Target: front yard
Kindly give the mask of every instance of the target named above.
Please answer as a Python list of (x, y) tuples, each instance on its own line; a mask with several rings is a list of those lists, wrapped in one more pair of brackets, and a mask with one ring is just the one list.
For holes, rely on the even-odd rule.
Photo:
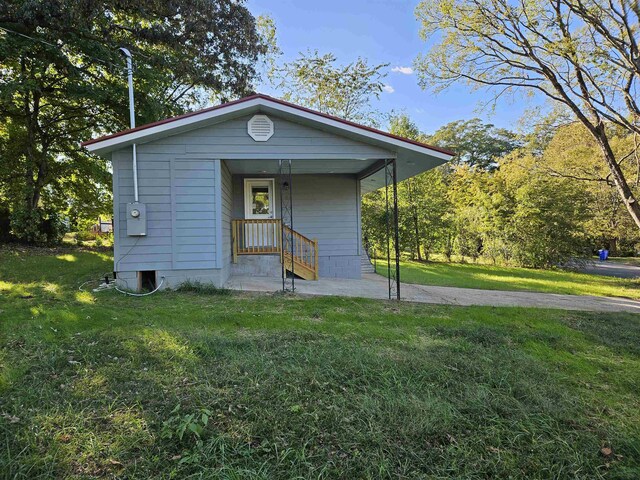
[(124, 297), (112, 291), (96, 293), (78, 291), (79, 284), (113, 269), (107, 253), (73, 251), (17, 253), (0, 249), (0, 477), (9, 478), (319, 478), (639, 478), (640, 474), (640, 317), (629, 314), (600, 314), (512, 308), (429, 306), (343, 298), (301, 298), (297, 296), (166, 292), (143, 298)]
[[(478, 263), (420, 262), (407, 260), (401, 262), (401, 273), (400, 277), (402, 282), (426, 285), (446, 286), (495, 290), (530, 291), (564, 294), (620, 297), (640, 299), (640, 279), (624, 279), (569, 271), (561, 270), (545, 270), (482, 264)], [(377, 273), (387, 276), (387, 260), (377, 260)]]

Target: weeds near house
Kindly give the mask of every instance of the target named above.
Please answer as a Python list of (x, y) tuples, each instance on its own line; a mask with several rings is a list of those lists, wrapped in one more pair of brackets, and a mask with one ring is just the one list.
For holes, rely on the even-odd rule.
[(176, 291), (181, 292), (185, 292), (194, 293), (202, 295), (211, 295), (228, 296), (232, 294), (232, 290), (225, 288), (216, 286), (212, 284), (208, 283), (204, 283), (199, 281), (188, 280), (180, 284), (176, 289)]

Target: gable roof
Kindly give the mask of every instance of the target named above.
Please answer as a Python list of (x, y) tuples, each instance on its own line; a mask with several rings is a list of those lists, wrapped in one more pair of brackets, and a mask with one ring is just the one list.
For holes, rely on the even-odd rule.
[(444, 162), (449, 160), (456, 154), (451, 151), (412, 140), (336, 117), (262, 94), (256, 94), (231, 102), (136, 127), (86, 141), (80, 144), (92, 153), (105, 154), (135, 143), (142, 143), (222, 121), (256, 111), (260, 111), (284, 114), (310, 124), (328, 129), (357, 139), (366, 143), (371, 143), (393, 151), (407, 150), (414, 154), (425, 154)]

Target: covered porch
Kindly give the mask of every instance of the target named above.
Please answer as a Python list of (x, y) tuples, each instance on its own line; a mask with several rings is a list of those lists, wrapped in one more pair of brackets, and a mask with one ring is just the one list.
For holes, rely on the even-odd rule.
[[(299, 280), (317, 281), (322, 278), (336, 278), (361, 279), (362, 259), (366, 254), (362, 244), (361, 211), (361, 194), (385, 186), (389, 197), (389, 225), (390, 257), (392, 264), (396, 256), (396, 210), (394, 188), (397, 179), (396, 158), (373, 158), (369, 155), (352, 158), (322, 158), (325, 154), (317, 154), (318, 158), (299, 157), (281, 160), (223, 159), (223, 174), (226, 170), (230, 180), (231, 215), (229, 221), (232, 254), (231, 276), (280, 277), (283, 289), (295, 289)], [(398, 295), (393, 281), (393, 297)], [(397, 278), (394, 267), (392, 279)]]

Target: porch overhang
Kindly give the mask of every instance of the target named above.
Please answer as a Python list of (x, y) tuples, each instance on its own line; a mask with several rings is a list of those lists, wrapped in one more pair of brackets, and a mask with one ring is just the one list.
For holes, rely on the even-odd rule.
[[(308, 174), (349, 175), (355, 175), (361, 182), (361, 192), (365, 193), (376, 190), (385, 186), (384, 164), (386, 159), (380, 158), (347, 158), (337, 159), (333, 158), (319, 159), (296, 158), (292, 160), (291, 174), (296, 175)], [(279, 171), (279, 163), (277, 159), (266, 159), (256, 160), (225, 158), (226, 164), (232, 174), (247, 175), (277, 175)], [(398, 182), (440, 165), (440, 163), (435, 163), (431, 166), (424, 163), (419, 164), (406, 158), (396, 159), (398, 172)], [(396, 158), (391, 155), (388, 159)]]

